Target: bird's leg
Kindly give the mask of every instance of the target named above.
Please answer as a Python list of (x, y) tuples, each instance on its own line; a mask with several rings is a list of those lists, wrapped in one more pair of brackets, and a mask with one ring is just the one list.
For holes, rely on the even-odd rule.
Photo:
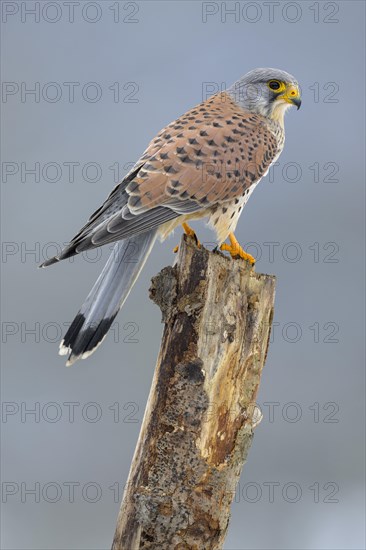
[(190, 227), (187, 223), (183, 222), (182, 225), (184, 231), (187, 236), (193, 237), (198, 247), (200, 247), (201, 246), (199, 241), (194, 230)]
[[(198, 247), (202, 246), (201, 245), (194, 231), (187, 223), (183, 222), (182, 225), (184, 231), (187, 236), (193, 237)], [(174, 253), (177, 253), (179, 249), (179, 248), (178, 244), (173, 250)]]
[(240, 245), (235, 236), (234, 233), (229, 233), (230, 245), (224, 243), (220, 246), (220, 250), (227, 251), (231, 254), (232, 258), (241, 258), (247, 261), (253, 266), (256, 260), (251, 254), (246, 253)]

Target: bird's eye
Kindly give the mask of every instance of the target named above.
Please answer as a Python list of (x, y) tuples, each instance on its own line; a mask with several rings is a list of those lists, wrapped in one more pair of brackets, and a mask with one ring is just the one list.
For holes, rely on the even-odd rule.
[(268, 87), (272, 90), (276, 91), (280, 89), (281, 87), (281, 83), (277, 80), (270, 80), (268, 83)]

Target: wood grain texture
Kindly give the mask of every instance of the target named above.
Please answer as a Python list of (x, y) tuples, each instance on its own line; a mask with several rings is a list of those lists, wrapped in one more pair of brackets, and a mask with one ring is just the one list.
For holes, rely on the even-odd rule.
[(267, 352), (274, 305), (275, 280), (273, 276), (258, 274), (245, 262), (233, 260), (196, 246), (191, 238), (183, 237), (175, 267), (165, 267), (152, 281), (151, 297), (161, 308), (164, 325), (161, 347), (141, 430), (119, 514), (112, 550), (154, 549), (179, 550), (187, 549), (206, 550), (222, 548), (229, 521), (231, 504), (244, 462), (252, 441), (256, 414), (255, 401)]

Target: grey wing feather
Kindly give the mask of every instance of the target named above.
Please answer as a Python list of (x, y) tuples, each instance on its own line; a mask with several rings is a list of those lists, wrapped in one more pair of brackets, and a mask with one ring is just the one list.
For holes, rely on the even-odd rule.
[(133, 219), (125, 220), (120, 213), (107, 220), (95, 229), (91, 234), (84, 237), (80, 243), (76, 247), (76, 253), (122, 239), (137, 235), (156, 228), (160, 225), (177, 217), (178, 213), (166, 207), (158, 207), (140, 214)]
[(89, 249), (130, 237), (155, 229), (160, 225), (177, 217), (181, 214), (168, 206), (170, 205), (156, 207), (139, 214), (134, 214), (129, 208), (128, 203), (130, 196), (126, 189), (127, 185), (136, 177), (143, 164), (139, 164), (120, 184), (115, 187), (101, 207), (94, 212), (87, 222), (73, 238), (60, 254), (44, 262), (40, 267), (45, 267)]

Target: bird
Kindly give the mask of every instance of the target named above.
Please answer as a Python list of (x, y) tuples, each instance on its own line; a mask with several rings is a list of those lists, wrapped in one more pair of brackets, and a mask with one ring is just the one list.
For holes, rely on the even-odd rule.
[(234, 234), (241, 212), (259, 182), (282, 152), (285, 140), (284, 115), (291, 106), (301, 107), (301, 95), (299, 83), (292, 75), (283, 70), (271, 68), (259, 68), (250, 71), (225, 90), (210, 97), (169, 124), (159, 132), (130, 171), (112, 191), (105, 201), (91, 216), (87, 222), (58, 255), (45, 261), (40, 267), (46, 267), (87, 250), (115, 242), (112, 252), (100, 275), (61, 342), (59, 354), (68, 356), (66, 365), (70, 367), (76, 360), (88, 358), (102, 342), (140, 273), (157, 238), (163, 240), (179, 225), (200, 244), (188, 221), (205, 218), (209, 227), (214, 231), (218, 249), (229, 252), (232, 258), (254, 263), (255, 259), (241, 247)]

